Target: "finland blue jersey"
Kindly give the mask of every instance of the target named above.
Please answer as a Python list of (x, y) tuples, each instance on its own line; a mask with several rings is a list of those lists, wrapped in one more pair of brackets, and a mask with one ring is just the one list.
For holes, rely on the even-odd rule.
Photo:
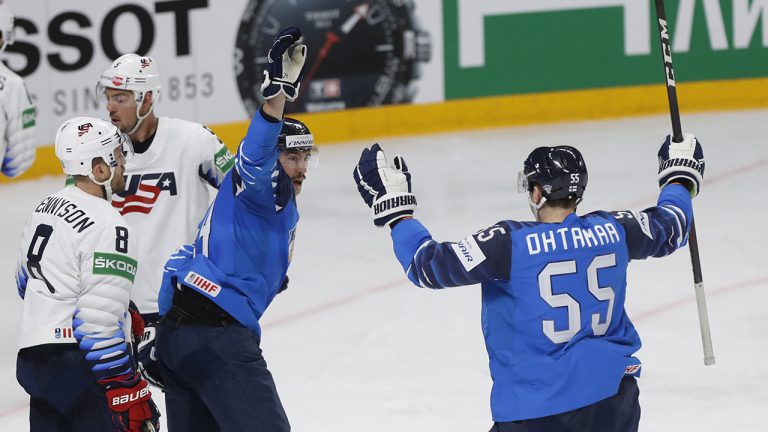
[(177, 255), (168, 261), (159, 298), (160, 316), (170, 310), (175, 282), (199, 291), (259, 336), (260, 332), (258, 321), (276, 294), (286, 274), (290, 262), (298, 217), (293, 183), (278, 161), (277, 139), (283, 122), (268, 122), (260, 110), (254, 116), (245, 138), (241, 141), (235, 160), (235, 168), (227, 173), (214, 200), (200, 223), (194, 245), (194, 256)]
[(482, 324), (493, 382), (491, 406), (494, 421), (501, 422), (544, 417), (589, 405), (615, 394), (624, 375), (639, 375), (640, 363), (633, 355), (641, 346), (640, 339), (624, 310), (627, 265), (630, 260), (666, 256), (686, 243), (692, 216), (690, 194), (683, 186), (673, 184), (662, 189), (656, 206), (643, 211), (597, 212), (581, 216), (572, 213), (561, 223), (502, 221), (457, 243), (434, 241), (426, 228), (416, 219), (401, 221), (392, 231), (395, 253), (411, 281), (418, 286), (436, 289), (478, 283), (482, 286)]

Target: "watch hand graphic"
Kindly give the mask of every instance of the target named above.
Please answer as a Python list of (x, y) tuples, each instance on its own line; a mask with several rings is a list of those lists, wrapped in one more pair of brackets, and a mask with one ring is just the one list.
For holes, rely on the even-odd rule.
[(355, 7), (354, 12), (341, 26), (341, 30), (344, 34), (348, 34), (355, 26), (359, 22), (361, 18), (366, 18), (369, 8), (369, 3), (364, 3)]
[(317, 71), (320, 65), (327, 56), (332, 46), (340, 41), (339, 37), (332, 32), (328, 31), (326, 34), (326, 38), (324, 43), (322, 47), (318, 53), (318, 55), (306, 76), (304, 80), (305, 87), (310, 82)]
[[(325, 36), (325, 41), (318, 53), (318, 56), (313, 63), (304, 80), (304, 85), (307, 86), (314, 76), (322, 63), (327, 56), (332, 46), (340, 41), (340, 38), (335, 33), (328, 31)], [(341, 32), (345, 35), (349, 33), (357, 24), (362, 19), (366, 18), (369, 8), (369, 3), (364, 3), (355, 7), (353, 14), (348, 17), (340, 27)]]

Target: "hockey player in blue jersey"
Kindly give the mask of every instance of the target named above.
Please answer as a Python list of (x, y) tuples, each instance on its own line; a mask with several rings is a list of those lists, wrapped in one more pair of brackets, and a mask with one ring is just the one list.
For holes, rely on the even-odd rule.
[(262, 90), (266, 101), (254, 116), (236, 154), (234, 168), (227, 173), (214, 200), (200, 224), (194, 246), (183, 247), (168, 262), (159, 296), (160, 322), (157, 339), (157, 351), (165, 383), (168, 425), (170, 432), (221, 431), (277, 432), (290, 431), (290, 426), (260, 348), (260, 317), (286, 281), (286, 272), (291, 260), (298, 215), (296, 199), (306, 175), (307, 166), (314, 158), (315, 149), (312, 136), (306, 126), (294, 119), (282, 119), (286, 99), (292, 102), (298, 95), (306, 51), (299, 28), (289, 27), (278, 34), (268, 55), (269, 61)]
[(518, 180), (520, 192), (526, 192), (536, 222), (501, 221), (458, 242), (436, 242), (425, 227), (412, 216), (417, 204), (411, 188), (411, 175), (400, 155), (390, 165), (379, 145), (364, 149), (353, 174), (361, 195), (371, 209), (376, 226), (390, 226), (395, 254), (410, 280), (419, 287), (435, 289), (480, 283), (482, 288), (482, 324), (493, 382), (491, 405), (494, 432), (528, 431), (561, 432), (571, 431), (610, 432), (638, 431), (640, 412), (636, 378), (642, 365), (634, 355), (642, 344), (624, 309), (627, 267), (630, 260), (665, 256), (686, 244), (692, 216), (691, 198), (700, 191), (704, 169), (703, 150), (693, 135), (687, 135), (682, 143), (673, 143), (668, 136), (658, 152), (660, 194), (656, 206), (641, 211), (595, 212), (581, 216), (575, 214), (587, 184), (587, 168), (580, 152), (569, 146), (541, 147), (531, 151)]

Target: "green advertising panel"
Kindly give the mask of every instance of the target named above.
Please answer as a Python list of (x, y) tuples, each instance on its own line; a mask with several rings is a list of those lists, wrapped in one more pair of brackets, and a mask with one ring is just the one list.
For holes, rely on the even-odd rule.
[[(444, 0), (445, 84), (445, 100), (463, 98), (661, 83), (663, 79), (657, 22), (653, 2), (646, 0), (549, 0), (487, 1)], [(679, 82), (762, 77), (768, 77), (768, 2), (752, 0), (730, 0), (712, 1), (683, 0), (665, 2), (676, 74)]]

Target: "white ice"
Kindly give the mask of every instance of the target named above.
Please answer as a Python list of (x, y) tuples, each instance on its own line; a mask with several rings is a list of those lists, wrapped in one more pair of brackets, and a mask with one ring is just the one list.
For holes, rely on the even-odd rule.
[[(301, 218), (288, 291), (278, 296), (263, 319), (263, 349), (294, 430), (301, 432), (487, 431), (491, 424), (489, 405), (490, 379), (480, 325), (480, 298), (478, 285), (435, 291), (415, 288), (407, 281), (393, 254), (387, 229), (375, 229), (352, 181), (352, 169), (365, 142), (321, 147), (321, 166), (310, 173), (300, 198)], [(688, 248), (667, 258), (630, 264), (627, 309), (643, 340), (641, 385), (642, 431), (764, 431), (768, 390), (768, 267), (764, 246), (768, 244), (766, 179), (768, 175), (768, 110), (683, 115), (684, 130), (696, 133), (704, 144), (707, 164), (704, 190), (694, 203), (717, 364), (704, 367)], [(390, 157), (401, 152), (409, 163), (419, 204), (417, 214), (437, 240), (456, 240), (502, 219), (531, 219), (525, 196), (516, 194), (516, 175), (527, 152), (540, 145), (569, 144), (582, 150), (589, 169), (589, 185), (580, 213), (596, 210), (641, 209), (656, 203), (656, 154), (660, 141), (670, 128), (668, 115), (649, 117), (486, 130), (381, 140)], [(0, 272), (6, 279), (0, 298), (5, 309), (0, 321), (0, 431), (28, 431), (28, 398), (14, 378), (21, 303), (12, 280), (20, 232), (33, 207), (45, 196), (63, 185), (61, 176), (0, 187), (0, 202), (6, 203), (1, 218)]]

